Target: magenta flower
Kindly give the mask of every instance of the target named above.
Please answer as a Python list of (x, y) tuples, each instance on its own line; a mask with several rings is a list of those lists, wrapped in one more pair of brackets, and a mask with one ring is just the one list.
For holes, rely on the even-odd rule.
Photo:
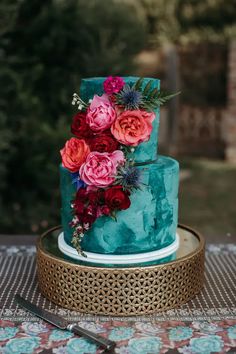
[(104, 81), (103, 85), (105, 93), (108, 93), (106, 94), (110, 95), (114, 93), (117, 93), (122, 89), (125, 84), (124, 80), (120, 77), (117, 76), (115, 77), (110, 76)]

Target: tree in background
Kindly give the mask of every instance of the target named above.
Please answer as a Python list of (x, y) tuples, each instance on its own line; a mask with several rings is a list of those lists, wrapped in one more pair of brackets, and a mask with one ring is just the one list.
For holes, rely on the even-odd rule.
[[(131, 4), (120, 5), (114, 0), (97, 1), (93, 0), (32, 0), (12, 1), (4, 0), (0, 7), (2, 11), (0, 17), (6, 25), (1, 27), (0, 32), (1, 39), (0, 64), (1, 96), (0, 103), (0, 194), (1, 232), (18, 233), (36, 231), (59, 222), (60, 204), (58, 173), (59, 151), (69, 134), (72, 111), (70, 104), (72, 93), (78, 91), (80, 77), (132, 73), (134, 69), (132, 62), (134, 55), (144, 47), (146, 31), (144, 18), (139, 15), (135, 6)], [(10, 13), (14, 13), (14, 19), (9, 23)]]
[[(165, 43), (184, 44), (206, 42), (216, 42), (215, 47), (236, 35), (236, 0), (227, 1), (221, 0), (45, 0), (1, 0), (0, 7), (0, 149), (0, 232), (30, 232), (59, 222), (59, 213), (60, 203), (58, 174), (59, 150), (68, 136), (72, 112), (70, 104), (72, 92), (78, 91), (80, 77), (114, 74), (135, 74), (133, 62), (135, 55), (145, 48), (154, 48)], [(183, 80), (188, 84), (188, 90), (182, 89), (195, 100), (201, 96), (195, 92), (201, 92), (208, 102), (211, 97), (220, 102), (219, 97), (223, 97), (222, 90), (216, 92), (218, 87), (222, 87), (225, 82), (225, 68), (221, 70), (222, 75), (221, 84), (217, 86), (214, 68), (218, 63), (213, 59), (215, 51), (209, 50), (210, 60), (214, 65), (203, 70), (204, 63), (197, 68), (203, 50), (200, 46), (194, 53), (192, 62), (195, 69), (190, 68)], [(211, 85), (210, 91), (203, 86), (202, 75)], [(223, 59), (225, 55), (223, 47), (222, 54)], [(186, 54), (186, 62), (190, 60)], [(181, 100), (186, 95), (182, 93)]]
[[(229, 1), (219, 0), (138, 0), (143, 9), (148, 22), (149, 42), (149, 47), (152, 48), (172, 46), (172, 52), (178, 51), (179, 64), (179, 74), (182, 94), (181, 101), (191, 105), (206, 106), (211, 105), (223, 107), (226, 103), (227, 65), (227, 60), (228, 44), (230, 40), (236, 37), (236, 0)], [(171, 68), (167, 68), (168, 73)]]
[(150, 43), (155, 45), (169, 42), (174, 43), (187, 44), (198, 43), (204, 41), (218, 43), (236, 37), (236, 0), (227, 1), (223, 0), (138, 0), (143, 9), (148, 22)]

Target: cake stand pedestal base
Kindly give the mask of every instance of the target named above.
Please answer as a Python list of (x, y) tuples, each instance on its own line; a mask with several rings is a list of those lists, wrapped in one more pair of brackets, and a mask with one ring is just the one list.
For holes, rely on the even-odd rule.
[(85, 265), (66, 256), (58, 249), (58, 237), (61, 231), (60, 226), (49, 230), (40, 237), (37, 247), (37, 268), (39, 287), (44, 296), (59, 306), (80, 312), (90, 314), (120, 316), (145, 315), (167, 310), (178, 307), (191, 299), (202, 289), (204, 280), (204, 249), (205, 243), (203, 237), (197, 232), (191, 228), (180, 224), (178, 230), (180, 244), (175, 261), (152, 266), (112, 268), (91, 266)]

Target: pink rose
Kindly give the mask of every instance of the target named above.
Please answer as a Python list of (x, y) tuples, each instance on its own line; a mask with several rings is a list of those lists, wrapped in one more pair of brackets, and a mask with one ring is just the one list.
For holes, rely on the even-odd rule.
[(87, 157), (86, 161), (81, 166), (79, 171), (81, 179), (88, 185), (92, 185), (98, 187), (106, 187), (114, 182), (118, 164), (120, 163), (124, 163), (125, 159), (122, 151), (117, 150), (112, 153), (107, 153), (91, 152)]
[(117, 93), (122, 89), (125, 84), (124, 80), (120, 77), (114, 77), (110, 76), (104, 81), (103, 85), (105, 93), (108, 93), (106, 94), (110, 95), (114, 93)]
[(97, 95), (95, 95), (88, 109), (86, 117), (86, 122), (94, 132), (99, 133), (109, 128), (116, 118), (116, 112), (111, 103), (111, 102), (106, 94), (103, 94), (101, 97)]
[(63, 167), (67, 168), (70, 172), (77, 172), (86, 159), (90, 151), (89, 147), (83, 139), (71, 138), (71, 139), (67, 141), (63, 149), (60, 150), (60, 151), (62, 158), (62, 163)]
[(149, 140), (152, 129), (152, 122), (156, 116), (152, 111), (151, 113), (141, 110), (126, 110), (119, 115), (111, 127), (111, 131), (114, 137), (121, 143), (125, 145), (132, 146), (136, 146), (141, 143)]

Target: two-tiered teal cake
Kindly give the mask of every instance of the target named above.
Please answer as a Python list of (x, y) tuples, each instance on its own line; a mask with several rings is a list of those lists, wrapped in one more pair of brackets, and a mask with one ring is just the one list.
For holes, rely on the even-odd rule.
[(159, 89), (160, 82), (156, 79), (129, 77), (109, 77), (107, 78), (91, 78), (82, 80), (79, 96), (75, 94), (72, 103), (78, 105), (79, 110), (73, 119), (72, 130), (74, 137), (67, 141), (65, 147), (61, 150), (62, 162), (60, 169), (62, 205), (61, 211), (63, 232), (59, 238), (59, 247), (63, 253), (82, 262), (104, 266), (124, 266), (157, 264), (163, 262), (173, 260), (178, 246), (178, 237), (177, 233), (179, 169), (178, 162), (173, 158), (157, 155), (159, 118), (159, 106), (168, 98), (162, 96)]

